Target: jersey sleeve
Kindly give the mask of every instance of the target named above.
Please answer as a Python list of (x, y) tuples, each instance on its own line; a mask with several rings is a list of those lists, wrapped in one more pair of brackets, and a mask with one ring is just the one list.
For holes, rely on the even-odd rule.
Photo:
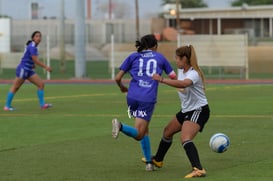
[(191, 80), (192, 80), (193, 84), (197, 83), (198, 82), (200, 78), (199, 79), (199, 75), (195, 70), (191, 72), (186, 78), (187, 78)]
[(169, 78), (173, 79), (176, 78), (176, 74), (171, 65), (167, 59), (163, 57), (164, 61), (164, 65), (165, 69), (164, 68), (165, 73), (169, 76)]
[(132, 64), (132, 60), (134, 59), (135, 54), (132, 54), (128, 56), (123, 62), (119, 68), (119, 69), (125, 71), (123, 72), (128, 72), (131, 68)]
[(38, 56), (38, 52), (37, 47), (33, 46), (29, 46), (29, 51), (31, 56)]

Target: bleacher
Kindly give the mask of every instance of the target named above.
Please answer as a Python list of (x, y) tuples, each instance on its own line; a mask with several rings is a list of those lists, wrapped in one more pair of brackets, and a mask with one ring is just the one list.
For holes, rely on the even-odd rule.
[(21, 53), (23, 52), (14, 52), (12, 53), (0, 53), (0, 73), (4, 72), (3, 71), (3, 69), (15, 69), (19, 63), (23, 54)]

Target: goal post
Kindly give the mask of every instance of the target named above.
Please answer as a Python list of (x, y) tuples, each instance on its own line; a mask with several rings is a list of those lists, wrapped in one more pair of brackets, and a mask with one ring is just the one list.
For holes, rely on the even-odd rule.
[(178, 35), (178, 42), (177, 46), (190, 44), (194, 46), (197, 55), (199, 67), (203, 67), (214, 68), (218, 67), (227, 68), (238, 68), (244, 74), (244, 78), (247, 79), (249, 78), (248, 63), (248, 38), (247, 34), (242, 34), (238, 35)]

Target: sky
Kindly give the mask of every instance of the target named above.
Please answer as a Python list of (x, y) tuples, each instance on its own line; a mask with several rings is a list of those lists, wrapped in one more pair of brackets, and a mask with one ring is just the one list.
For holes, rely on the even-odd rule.
[[(39, 17), (60, 17), (60, 5), (61, 0), (0, 0), (0, 14), (10, 16), (15, 19), (30, 19), (30, 6), (31, 2), (39, 2)], [(139, 4), (139, 15), (141, 19), (150, 15), (156, 15), (162, 9), (161, 5), (162, 1), (160, 0), (138, 0)], [(102, 4), (107, 4), (110, 0), (92, 0), (92, 19), (102, 19), (107, 16), (98, 10)], [(75, 19), (75, 4), (77, 0), (64, 0), (65, 4), (65, 17), (69, 19)], [(226, 8), (230, 7), (231, 0), (202, 0), (208, 4), (209, 8)], [(134, 4), (135, 0), (112, 0), (112, 2), (126, 3), (128, 14), (129, 18), (133, 18), (135, 14), (129, 12), (135, 12)]]

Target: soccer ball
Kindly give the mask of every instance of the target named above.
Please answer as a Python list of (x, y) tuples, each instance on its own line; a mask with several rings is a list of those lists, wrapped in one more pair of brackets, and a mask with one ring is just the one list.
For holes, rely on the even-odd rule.
[(230, 144), (230, 140), (229, 140), (228, 136), (222, 133), (218, 133), (214, 134), (210, 139), (209, 144), (210, 147), (214, 152), (221, 153), (225, 152), (228, 148)]

